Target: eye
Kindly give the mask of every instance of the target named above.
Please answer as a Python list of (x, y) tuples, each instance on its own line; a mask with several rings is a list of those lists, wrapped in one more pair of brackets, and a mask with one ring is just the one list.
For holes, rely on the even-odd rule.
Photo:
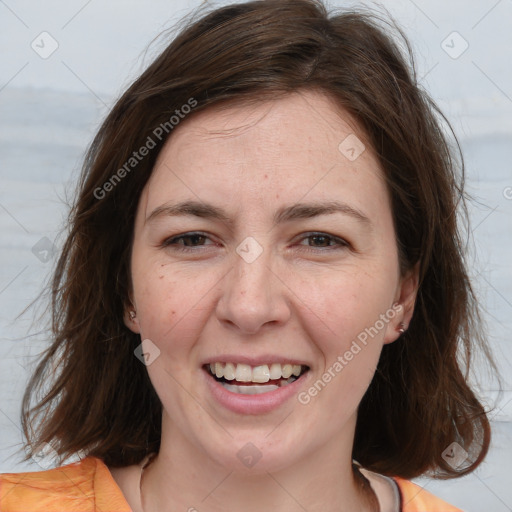
[(308, 251), (321, 252), (343, 249), (350, 246), (348, 242), (338, 237), (321, 232), (317, 232), (313, 233), (307, 233), (301, 238), (301, 242), (306, 241), (310, 241), (306, 248), (302, 243), (298, 244)]
[(166, 239), (161, 245), (164, 247), (179, 251), (194, 251), (194, 248), (199, 247), (210, 246), (215, 244), (213, 242), (209, 244), (205, 243), (210, 239), (206, 234), (199, 232), (190, 232)]
[[(206, 234), (201, 232), (184, 233), (167, 239), (160, 245), (164, 248), (168, 248), (174, 251), (189, 252), (198, 252), (206, 250), (208, 246), (213, 246), (217, 244)], [(322, 232), (304, 233), (298, 244), (302, 250), (319, 253), (347, 248), (351, 245), (344, 239)]]

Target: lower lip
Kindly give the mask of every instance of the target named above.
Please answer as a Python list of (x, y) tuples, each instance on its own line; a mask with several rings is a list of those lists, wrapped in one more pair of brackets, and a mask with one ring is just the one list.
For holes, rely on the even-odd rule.
[(254, 415), (268, 413), (278, 408), (292, 397), (297, 395), (299, 390), (307, 379), (310, 372), (308, 371), (295, 381), (289, 384), (269, 392), (255, 395), (245, 395), (232, 392), (223, 387), (220, 383), (205, 370), (202, 370), (206, 380), (208, 388), (216, 401), (225, 408), (239, 414), (250, 414)]

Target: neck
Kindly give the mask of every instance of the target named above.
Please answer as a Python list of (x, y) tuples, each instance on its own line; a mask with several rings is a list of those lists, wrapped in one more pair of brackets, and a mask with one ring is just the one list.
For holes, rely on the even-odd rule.
[[(363, 512), (378, 510), (374, 495), (364, 478), (353, 470), (351, 457), (352, 437), (335, 439), (328, 445), (320, 445), (309, 454), (291, 465), (280, 469), (267, 470), (262, 465), (258, 471), (257, 465), (245, 472), (224, 467), (213, 460), (182, 436), (178, 429), (169, 429), (173, 435), (163, 436), (160, 450), (143, 472), (142, 498), (143, 512), (182, 510), (220, 512), (243, 510), (247, 512), (259, 512), (263, 509), (287, 512), (305, 510), (309, 512), (346, 512), (356, 510)], [(165, 439), (173, 440), (166, 444)]]

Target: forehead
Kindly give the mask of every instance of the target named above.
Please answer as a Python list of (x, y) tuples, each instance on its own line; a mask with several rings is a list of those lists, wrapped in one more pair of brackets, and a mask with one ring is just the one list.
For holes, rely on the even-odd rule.
[[(283, 151), (293, 152), (302, 157), (312, 153), (325, 153), (325, 149), (329, 149), (328, 154), (335, 155), (340, 142), (352, 134), (362, 141), (366, 137), (355, 119), (328, 96), (318, 91), (301, 91), (288, 94), (273, 100), (268, 99), (249, 104), (239, 101), (212, 107), (193, 115), (184, 121), (173, 134), (164, 148), (163, 155), (170, 152), (175, 156), (187, 153), (191, 147), (199, 143), (216, 147), (215, 156), (221, 156), (219, 150), (236, 146), (244, 149), (250, 154), (261, 154), (262, 158), (269, 154), (266, 150), (279, 148)], [(237, 155), (231, 155), (231, 162)]]
[[(373, 201), (387, 203), (387, 191), (378, 162), (358, 123), (324, 93), (305, 91), (249, 105), (240, 103), (210, 108), (194, 114), (180, 123), (164, 146), (158, 158), (151, 178), (145, 190), (148, 209), (169, 200), (169, 194), (178, 200), (212, 198), (224, 203), (251, 199), (268, 204), (268, 198), (297, 201), (305, 195), (314, 200), (332, 200), (338, 191), (353, 195), (358, 189), (373, 197)], [(359, 198), (351, 197), (357, 204)]]

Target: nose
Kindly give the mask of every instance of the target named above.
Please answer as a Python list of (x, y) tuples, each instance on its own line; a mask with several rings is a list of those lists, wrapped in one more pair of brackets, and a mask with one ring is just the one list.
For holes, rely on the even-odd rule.
[(236, 253), (233, 255), (234, 265), (232, 269), (223, 280), (222, 294), (217, 304), (216, 313), (221, 323), (243, 334), (254, 334), (266, 326), (283, 324), (290, 318), (291, 312), (286, 285), (272, 268), (272, 257), (267, 249), (255, 260), (250, 263)]

